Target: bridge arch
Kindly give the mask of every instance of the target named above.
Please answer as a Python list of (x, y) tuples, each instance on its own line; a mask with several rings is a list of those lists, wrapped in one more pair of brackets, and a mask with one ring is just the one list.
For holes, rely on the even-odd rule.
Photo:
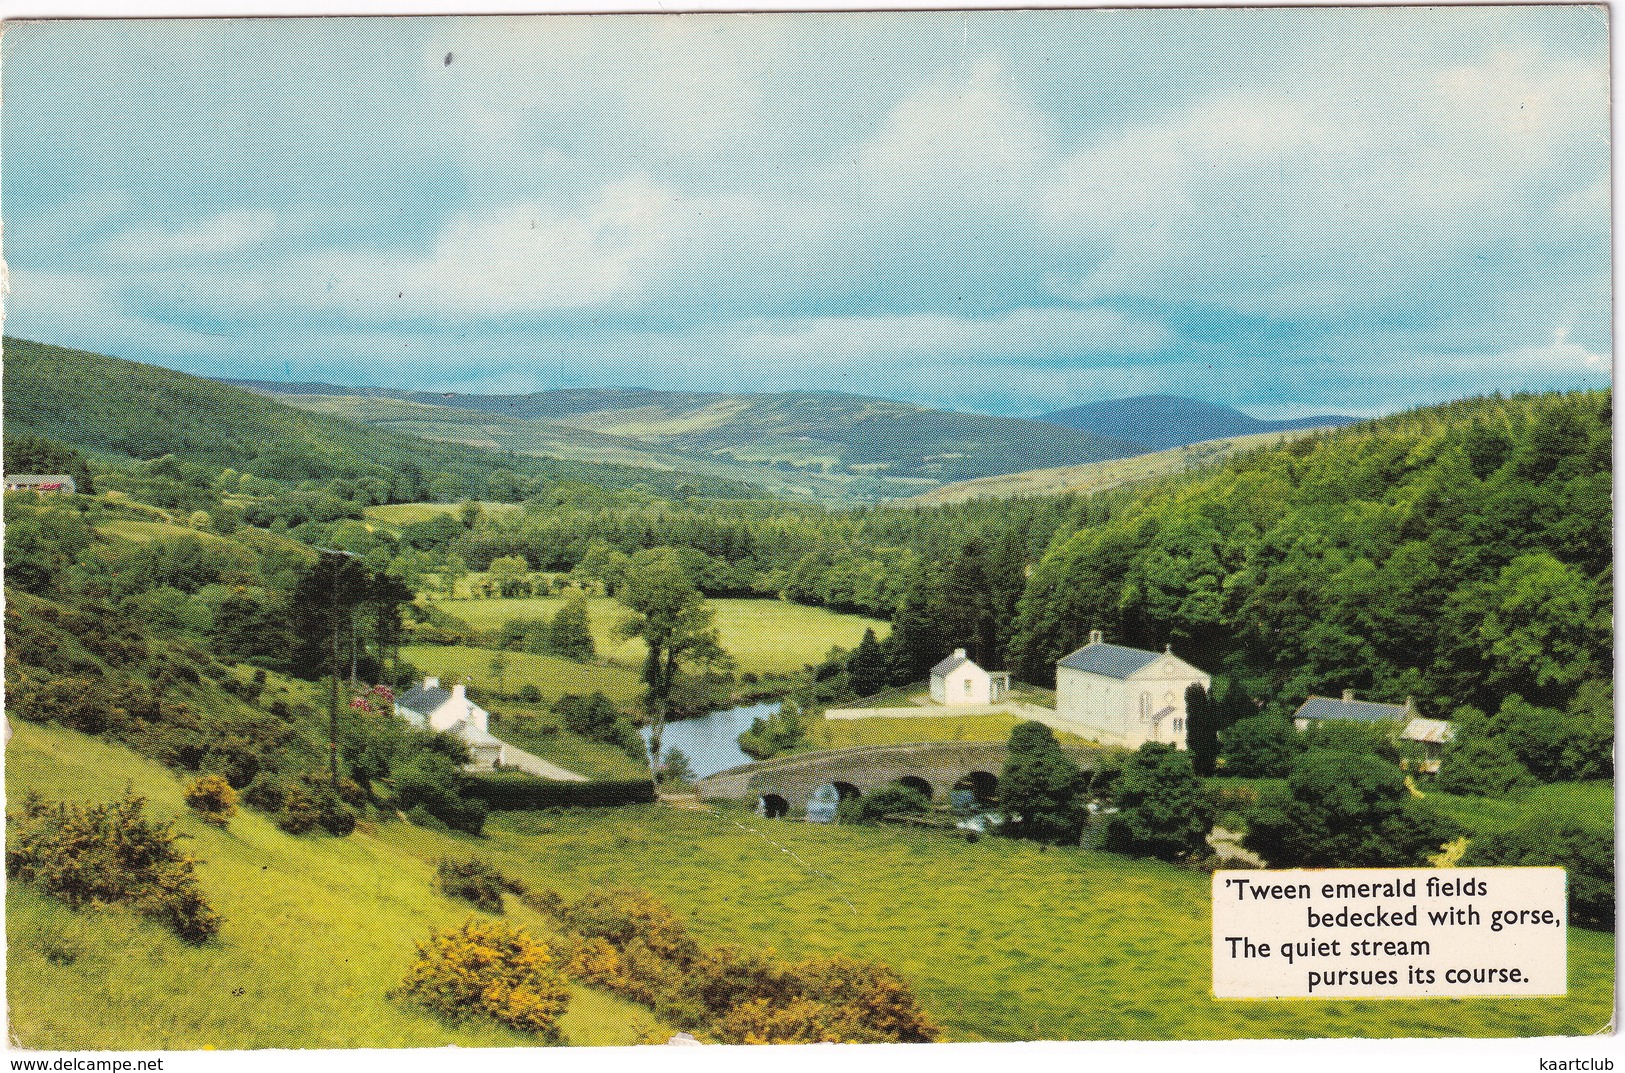
[(922, 794), (929, 800), (934, 798), (934, 790), (930, 782), (920, 776), (912, 774), (906, 774), (895, 780), (898, 784), (916, 790)]
[(758, 800), (758, 808), (763, 816), (770, 819), (781, 818), (787, 816), (790, 810), (790, 803), (782, 796), (775, 793), (767, 793), (760, 796)]
[(985, 805), (990, 804), (997, 800), (999, 780), (998, 776), (985, 770), (974, 770), (964, 775), (954, 784), (953, 789), (957, 791), (968, 791), (973, 794), (977, 803)]
[[(922, 791), (950, 797), (950, 791), (966, 780), (989, 797), (997, 792), (997, 773), (1002, 771), (1008, 751), (1004, 742), (920, 742), (891, 745), (869, 746), (784, 756), (734, 767), (698, 780), (695, 787), (701, 798), (738, 800), (758, 805), (763, 815), (768, 815), (769, 794), (783, 800), (786, 814), (800, 816), (819, 789), (828, 798), (832, 787), (841, 798), (871, 794), (882, 786), (912, 778)], [(1100, 761), (1101, 749), (1068, 747), (1063, 750), (1085, 769), (1093, 771)]]

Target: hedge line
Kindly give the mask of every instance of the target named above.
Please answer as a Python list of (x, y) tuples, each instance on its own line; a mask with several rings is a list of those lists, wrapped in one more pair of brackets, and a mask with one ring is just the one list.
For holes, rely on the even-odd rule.
[(553, 781), (516, 773), (479, 773), (470, 776), (466, 795), (482, 799), (491, 810), (525, 810), (572, 806), (599, 807), (652, 802), (657, 799), (653, 780), (598, 780), (582, 782)]

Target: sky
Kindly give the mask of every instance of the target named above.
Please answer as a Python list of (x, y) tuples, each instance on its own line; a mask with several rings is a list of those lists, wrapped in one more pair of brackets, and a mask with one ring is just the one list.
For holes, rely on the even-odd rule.
[(1369, 415), (1486, 392), (1602, 386), (1611, 382), (1608, 21), (1601, 6), (1511, 6), (452, 18), (13, 23), (0, 41), (0, 204), (9, 277), (5, 333), (213, 376), (481, 392), (608, 386), (721, 391), (836, 390), (958, 410), (1023, 415), (1138, 394), (1176, 394), (1230, 405), (1258, 416)]

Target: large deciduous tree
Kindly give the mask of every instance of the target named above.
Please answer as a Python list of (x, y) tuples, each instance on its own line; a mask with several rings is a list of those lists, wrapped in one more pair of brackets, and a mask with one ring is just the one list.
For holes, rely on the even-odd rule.
[(1087, 779), (1076, 763), (1064, 754), (1049, 727), (1034, 721), (1027, 721), (1017, 725), (1012, 731), (1005, 765), (999, 781), (999, 800), (1001, 808), (1009, 817), (1010, 831), (1018, 836), (1051, 843), (1076, 842), (1085, 823), (1086, 809), (1083, 799)]
[(712, 610), (676, 559), (668, 556), (657, 559), (628, 576), (618, 597), (634, 613), (618, 628), (622, 637), (642, 639), (648, 649), (643, 669), (645, 707), (651, 721), (649, 752), (652, 770), (661, 755), (661, 741), (674, 687), (685, 664), (715, 666), (727, 664), (729, 658), (720, 644)]
[(1113, 786), (1112, 794), (1118, 810), (1108, 821), (1104, 845), (1107, 850), (1137, 856), (1151, 856), (1174, 861), (1201, 851), (1214, 819), (1215, 808), (1194, 769), (1191, 754), (1162, 743), (1146, 743), (1126, 761)]

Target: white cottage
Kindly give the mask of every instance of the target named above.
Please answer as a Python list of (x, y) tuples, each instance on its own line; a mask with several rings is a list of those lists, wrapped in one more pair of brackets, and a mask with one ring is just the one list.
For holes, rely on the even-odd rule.
[(450, 733), (468, 745), (472, 757), (470, 768), (494, 769), (505, 761), (505, 743), (489, 733), (489, 713), (468, 698), (463, 684), (459, 683), (448, 690), (440, 686), (438, 678), (425, 677), (424, 684), (396, 697), (395, 714), (418, 727)]
[(1135, 748), (1148, 742), (1160, 742), (1181, 749), (1187, 748), (1187, 717), (1184, 692), (1194, 683), (1210, 689), (1212, 676), (1171, 653), (1171, 647), (1160, 653), (1105, 643), (1100, 630), (1093, 630), (1088, 644), (1060, 660), (1057, 668), (1056, 719), (1103, 743)]
[(1008, 696), (1010, 688), (1010, 675), (1006, 672), (987, 672), (967, 657), (965, 649), (961, 648), (932, 668), (930, 674), (930, 690), (932, 699), (938, 703), (950, 706), (984, 705), (1002, 702)]

